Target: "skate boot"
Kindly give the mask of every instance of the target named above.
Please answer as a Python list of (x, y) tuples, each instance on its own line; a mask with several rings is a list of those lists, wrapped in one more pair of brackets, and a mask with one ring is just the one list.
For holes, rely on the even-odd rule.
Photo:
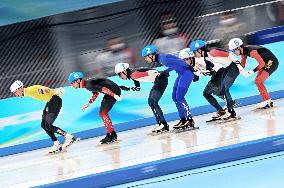
[(271, 104), (273, 107), (273, 102), (269, 99), (270, 100), (266, 100), (261, 102), (256, 105), (256, 109), (266, 109), (271, 107)]
[(225, 110), (221, 110), (217, 111), (214, 115), (213, 113), (212, 119), (220, 119), (224, 114), (225, 116), (226, 112)]
[(269, 98), (269, 103), (270, 107), (273, 107), (274, 105), (273, 101), (270, 99)]
[(111, 134), (111, 138), (112, 142), (118, 141), (117, 140), (117, 135), (115, 131), (112, 131)]
[(58, 140), (54, 142), (54, 144), (49, 151), (50, 155), (52, 153), (56, 153), (61, 151), (62, 149), (62, 148)]
[(174, 130), (179, 129), (181, 129), (185, 127), (188, 122), (186, 118), (182, 118), (177, 124), (173, 126), (173, 128)]
[(76, 141), (76, 140), (74, 136), (70, 134), (67, 133), (65, 136), (65, 141), (63, 145), (62, 144), (62, 148), (63, 150), (69, 147), (70, 146), (72, 146), (70, 145)]
[(188, 128), (196, 128), (194, 127), (195, 123), (194, 120), (191, 118), (187, 118), (187, 120), (184, 125), (183, 129)]
[(236, 113), (234, 109), (228, 109), (228, 113), (227, 111), (223, 117), (222, 115), (222, 119), (225, 120), (235, 119), (236, 117)]
[(154, 127), (154, 130), (153, 128), (152, 133), (157, 133), (162, 132), (169, 131), (169, 125), (165, 122), (158, 122), (158, 125)]
[(103, 144), (108, 144), (112, 142), (112, 138), (111, 133), (107, 133), (106, 137), (104, 138), (100, 141), (102, 145)]

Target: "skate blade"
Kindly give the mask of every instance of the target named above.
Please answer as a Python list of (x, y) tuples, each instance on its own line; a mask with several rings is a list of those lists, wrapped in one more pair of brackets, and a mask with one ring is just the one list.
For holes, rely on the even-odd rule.
[(276, 106), (269, 106), (271, 107), (257, 108), (256, 108), (251, 111), (255, 112), (258, 112), (267, 110), (271, 110), (277, 108)]
[(218, 118), (216, 119), (207, 120), (206, 122), (207, 124), (214, 123), (215, 123), (219, 120), (221, 120), (221, 118)]
[(105, 143), (100, 143), (95, 146), (97, 147), (102, 147), (110, 145), (120, 144), (122, 141), (123, 140), (116, 140), (116, 141)]
[(155, 136), (165, 134), (170, 133), (170, 131), (162, 131), (160, 132), (151, 132), (146, 134), (150, 136)]
[(236, 102), (233, 107), (235, 108), (241, 105), (241, 103), (240, 102)]
[(240, 116), (236, 116), (238, 117), (227, 119), (228, 120), (224, 119), (222, 119), (215, 122), (217, 123), (221, 123), (219, 124), (226, 123), (240, 120), (242, 118)]
[(186, 128), (176, 129), (172, 130), (172, 132), (177, 133), (185, 132), (190, 131), (197, 130), (200, 128), (198, 127), (190, 127)]
[(49, 153), (49, 152), (43, 155), (46, 156), (51, 156), (64, 153), (67, 151), (65, 150), (62, 149), (62, 150)]

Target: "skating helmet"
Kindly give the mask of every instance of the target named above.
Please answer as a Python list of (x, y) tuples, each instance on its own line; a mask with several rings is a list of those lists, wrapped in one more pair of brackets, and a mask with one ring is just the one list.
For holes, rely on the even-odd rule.
[(10, 91), (13, 93), (18, 89), (22, 87), (23, 87), (23, 83), (21, 81), (17, 80), (10, 86)]
[(229, 48), (229, 50), (233, 51), (234, 50), (242, 45), (243, 45), (243, 43), (242, 39), (238, 38), (234, 38), (230, 40), (228, 44)]
[(145, 46), (142, 50), (142, 54), (141, 52), (142, 57), (149, 56), (147, 55), (153, 54), (157, 52), (157, 47), (153, 45), (149, 45)]
[(192, 57), (194, 57), (194, 53), (189, 49), (191, 48), (186, 48), (182, 50), (179, 52), (179, 58), (184, 59)]
[(73, 72), (71, 73), (70, 74), (68, 80), (69, 83), (71, 83), (77, 80), (78, 79), (82, 79), (83, 77), (83, 73), (81, 72)]
[(206, 42), (202, 40), (195, 40), (191, 42), (189, 48), (190, 48), (192, 52), (194, 52), (203, 47), (206, 45)]
[(115, 67), (115, 73), (118, 74), (128, 69), (129, 68), (129, 64), (127, 63), (118, 63)]

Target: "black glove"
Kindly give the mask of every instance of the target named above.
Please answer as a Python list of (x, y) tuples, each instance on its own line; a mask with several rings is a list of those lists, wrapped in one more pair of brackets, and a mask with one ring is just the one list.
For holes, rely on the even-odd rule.
[(169, 77), (170, 76), (168, 72), (164, 71), (162, 71), (161, 73), (160, 71), (159, 77)]
[(216, 71), (215, 70), (211, 70), (210, 73), (211, 77), (212, 76), (216, 75)]
[(193, 82), (195, 82), (199, 80), (199, 76), (195, 75), (194, 74)]
[(141, 88), (139, 87), (131, 87), (130, 90), (135, 91), (140, 91)]
[(121, 89), (125, 91), (129, 91), (131, 89), (129, 87), (123, 86), (119, 86), (120, 88)]
[(206, 76), (213, 76), (217, 73), (216, 72), (215, 70), (212, 70), (208, 72), (204, 72), (203, 75)]

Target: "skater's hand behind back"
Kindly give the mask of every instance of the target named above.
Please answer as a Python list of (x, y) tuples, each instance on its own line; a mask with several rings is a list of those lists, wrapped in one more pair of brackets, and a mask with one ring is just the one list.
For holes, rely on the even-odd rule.
[(82, 109), (83, 113), (90, 105), (90, 103), (88, 103), (84, 105)]
[(255, 72), (252, 70), (248, 70), (250, 71), (245, 71), (243, 74), (243, 76), (247, 78), (251, 76), (253, 76), (251, 75)]
[(39, 94), (43, 94), (50, 93), (50, 89), (48, 88), (39, 88), (38, 91)]

